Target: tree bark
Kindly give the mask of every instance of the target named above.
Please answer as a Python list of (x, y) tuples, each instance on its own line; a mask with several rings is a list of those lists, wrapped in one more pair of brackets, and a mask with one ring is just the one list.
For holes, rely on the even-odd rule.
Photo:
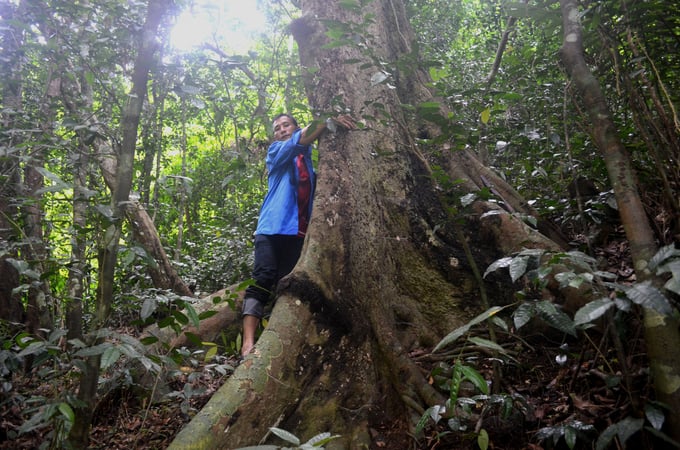
[[(461, 194), (477, 190), (476, 177), (457, 165), (465, 158), (474, 159), (472, 154), (449, 154), (441, 147), (426, 155), (412, 137), (424, 129), (436, 134), (436, 126), (418, 119), (406, 106), (434, 100), (425, 84), (429, 78), (423, 70), (401, 71), (398, 63), (405, 58), (418, 58), (412, 48), (413, 36), (401, 0), (371, 1), (358, 13), (324, 0), (302, 1), (303, 15), (291, 28), (298, 44), (310, 106), (322, 116), (347, 111), (364, 120), (366, 126), (355, 131), (324, 135), (319, 142), (319, 175), (313, 215), (302, 255), (294, 271), (278, 285), (278, 298), (269, 323), (252, 352), (196, 417), (177, 436), (170, 449), (237, 448), (267, 440), (268, 427), (277, 426), (294, 433), (303, 441), (325, 430), (343, 436), (328, 448), (368, 448), (371, 443), (369, 428), (383, 423), (408, 422), (430, 405), (443, 402), (408, 355), (412, 349), (434, 346), (440, 338), (480, 311), (479, 287), (442, 200), (441, 189), (430, 169), (430, 159), (449, 169), (452, 181), (462, 176), (467, 180)], [(518, 251), (528, 243), (558, 250), (559, 246), (495, 205), (477, 201), (463, 228), (477, 266), (485, 267), (506, 252)], [(356, 45), (349, 33), (343, 46), (327, 46), (326, 25), (333, 22), (360, 23), (369, 13), (374, 20), (365, 31), (366, 42)], [(489, 281), (485, 288), (491, 297), (501, 303), (510, 301), (511, 290), (500, 281)], [(505, 184), (499, 178), (498, 186), (505, 191)]]
[[(576, 0), (561, 0), (564, 37), (562, 56), (566, 69), (577, 89), (591, 121), (591, 133), (596, 144), (603, 156), (614, 192), (623, 226), (630, 245), (632, 257), (638, 281), (651, 280), (662, 286), (663, 281), (655, 279), (648, 267), (649, 261), (657, 250), (654, 234), (645, 213), (644, 207), (636, 187), (636, 181), (630, 158), (617, 132), (613, 118), (597, 80), (590, 71), (585, 62), (579, 9)], [(676, 349), (680, 348), (679, 323), (675, 315), (664, 316), (651, 308), (643, 308), (646, 345), (655, 391), (660, 401), (668, 406), (667, 430), (675, 440), (680, 440), (680, 364), (680, 354)]]

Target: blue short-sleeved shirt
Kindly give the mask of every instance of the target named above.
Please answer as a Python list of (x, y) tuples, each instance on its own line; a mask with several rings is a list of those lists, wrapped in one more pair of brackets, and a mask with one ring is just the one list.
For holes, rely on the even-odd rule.
[(309, 205), (311, 216), (312, 203), (315, 185), (315, 174), (312, 163), (312, 145), (299, 145), (301, 134), (301, 129), (297, 129), (287, 141), (275, 141), (269, 146), (266, 162), (268, 173), (268, 190), (261, 208), (256, 231), (257, 235), (272, 235), (276, 234), (289, 235), (298, 235), (298, 208), (297, 203), (298, 171), (294, 160), (299, 154), (303, 154), (310, 176), (312, 190)]

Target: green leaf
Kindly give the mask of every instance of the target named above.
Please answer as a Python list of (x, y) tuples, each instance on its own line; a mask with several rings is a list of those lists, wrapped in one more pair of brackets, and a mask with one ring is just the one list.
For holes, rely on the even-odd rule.
[(186, 325), (190, 322), (187, 316), (181, 312), (177, 310), (172, 310), (171, 314), (175, 319), (176, 321), (182, 325)]
[(465, 365), (461, 365), (461, 370), (463, 377), (469, 381), (481, 392), (485, 394), (489, 394), (488, 385), (482, 375), (474, 368), (470, 366)]
[(620, 443), (625, 449), (625, 443), (630, 436), (642, 429), (644, 423), (644, 419), (638, 419), (627, 417), (621, 421), (611, 425), (602, 432), (598, 438), (596, 444), (596, 450), (606, 450), (614, 437), (619, 436)]
[(434, 407), (429, 407), (422, 415), (415, 428), (414, 433), (416, 437), (420, 436), (425, 426), (430, 418), (432, 413), (434, 409)]
[(657, 274), (662, 274), (670, 272), (672, 275), (670, 279), (665, 283), (664, 288), (670, 291), (675, 293), (680, 294), (680, 259), (674, 259), (659, 265), (657, 270)]
[(155, 298), (150, 297), (146, 298), (142, 305), (140, 312), (140, 316), (142, 320), (146, 320), (149, 317), (156, 311), (157, 307), (157, 302)]
[(106, 342), (104, 343), (93, 346), (85, 347), (79, 350), (75, 354), (75, 356), (84, 357), (88, 357), (100, 355), (104, 353), (106, 349), (112, 347), (112, 343)]
[(662, 410), (654, 405), (649, 403), (645, 404), (645, 416), (649, 422), (655, 430), (661, 430), (665, 420), (665, 416)]
[(676, 249), (674, 244), (670, 244), (659, 249), (654, 256), (650, 259), (649, 264), (649, 269), (653, 271), (658, 267), (661, 268), (664, 262), (671, 258), (680, 257), (680, 250)]
[(11, 258), (7, 258), (6, 261), (10, 263), (20, 275), (36, 280), (40, 280), (40, 274), (30, 267), (29, 262), (22, 260), (18, 260)]
[(193, 326), (197, 328), (200, 326), (200, 322), (199, 317), (193, 305), (186, 303), (185, 306), (189, 318)]
[(438, 102), (422, 102), (417, 105), (418, 109), (421, 110), (439, 111), (442, 105)]
[(162, 329), (163, 328), (170, 326), (174, 328), (173, 326), (175, 323), (175, 319), (171, 316), (167, 316), (169, 317), (162, 318), (158, 323), (158, 327)]
[(512, 281), (515, 282), (523, 275), (527, 272), (526, 271), (530, 257), (526, 256), (518, 256), (513, 258), (509, 266), (509, 271)]
[(606, 313), (609, 309), (616, 304), (608, 298), (602, 298), (602, 299), (593, 301), (580, 308), (574, 315), (574, 326), (580, 326), (594, 321)]
[(504, 348), (498, 344), (490, 340), (478, 337), (472, 336), (467, 340), (481, 347), (488, 348), (497, 352), (505, 354), (506, 353)]
[(444, 347), (456, 341), (461, 336), (467, 333), (471, 327), (488, 319), (507, 307), (508, 306), (501, 307), (497, 306), (493, 306), (486, 311), (480, 314), (476, 317), (466, 324), (453, 331), (443, 338), (435, 347), (431, 352), (435, 352)]
[(317, 435), (313, 437), (305, 443), (302, 447), (318, 448), (323, 446), (332, 440), (336, 439), (340, 437), (340, 435), (332, 435), (328, 432), (324, 432)]
[(485, 429), (481, 429), (477, 437), (477, 443), (480, 449), (481, 450), (486, 450), (488, 449), (489, 441), (489, 437), (488, 433)]
[(32, 167), (38, 172), (45, 178), (51, 181), (53, 184), (48, 185), (38, 190), (39, 193), (50, 192), (57, 192), (66, 190), (71, 188), (72, 185), (63, 181), (58, 175), (50, 171), (43, 167), (37, 166)]
[(653, 309), (663, 315), (670, 315), (672, 311), (672, 308), (667, 298), (663, 295), (664, 294), (652, 285), (650, 280), (642, 283), (637, 283), (625, 289), (624, 291), (627, 297), (633, 302), (645, 308)]
[(204, 311), (198, 315), (198, 319), (200, 320), (203, 320), (211, 317), (217, 314), (217, 311), (213, 310), (206, 310), (208, 311)]
[(275, 427), (270, 427), (269, 430), (274, 434), (280, 438), (286, 441), (291, 443), (296, 446), (300, 446), (300, 441), (296, 436), (289, 432), (285, 430)]
[(551, 326), (565, 333), (576, 336), (576, 331), (574, 325), (574, 323), (570, 317), (563, 312), (557, 309), (554, 304), (548, 301), (536, 302), (536, 310), (545, 321)]
[(448, 76), (448, 71), (444, 69), (435, 67), (430, 67), (429, 70), (430, 75), (431, 79), (435, 82), (444, 79)]
[(73, 410), (69, 404), (65, 402), (61, 402), (58, 406), (58, 411), (65, 417), (68, 422), (73, 423), (75, 419), (75, 415)]
[(42, 352), (47, 350), (47, 343), (40, 341), (33, 341), (26, 347), (17, 354), (18, 357), (23, 357), (34, 354)]
[(483, 124), (488, 124), (490, 117), (491, 113), (490, 108), (487, 108), (481, 112), (480, 117)]
[(673, 277), (668, 280), (664, 286), (664, 288), (670, 291), (680, 295), (680, 277), (673, 276)]
[(120, 350), (118, 350), (115, 346), (111, 345), (103, 351), (101, 359), (100, 364), (101, 370), (105, 370), (114, 364), (119, 358), (121, 354)]
[(458, 395), (460, 387), (463, 377), (462, 363), (457, 359), (454, 365), (451, 379), (450, 398), (451, 408), (455, 407), (455, 405), (458, 399)]
[(218, 352), (218, 348), (215, 344), (211, 345), (207, 352), (206, 351), (204, 359), (205, 361), (209, 361), (212, 359), (216, 356)]
[(575, 429), (569, 426), (565, 428), (565, 433), (564, 437), (568, 447), (571, 449), (573, 449), (576, 443), (577, 438), (577, 434)]
[(132, 345), (125, 343), (118, 345), (118, 348), (122, 353), (131, 358), (138, 359), (142, 360), (142, 356)]
[(184, 333), (187, 338), (192, 344), (196, 346), (200, 346), (202, 343), (200, 336), (196, 334), (189, 331), (185, 331)]
[(500, 268), (504, 268), (509, 266), (513, 259), (512, 257), (504, 257), (493, 262), (486, 270), (483, 276), (484, 279), (488, 274), (497, 270)]
[(34, 336), (26, 332), (21, 332), (16, 336), (14, 340), (18, 347), (23, 349), (27, 347), (32, 343), (37, 341)]
[(502, 330), (508, 332), (509, 328), (507, 323), (503, 318), (496, 316), (495, 316), (490, 319), (491, 323), (492, 323)]
[(160, 340), (155, 336), (147, 336), (140, 339), (140, 343), (141, 343), (144, 345), (150, 345), (154, 344)]
[(236, 289), (235, 287), (235, 292), (238, 292), (246, 290), (247, 288), (256, 284), (255, 280), (251, 278), (243, 281), (237, 285)]
[(680, 277), (680, 259), (675, 259), (670, 261), (669, 261), (659, 265), (657, 272), (659, 274), (667, 273), (668, 272), (672, 273), (674, 277)]
[(513, 322), (516, 329), (520, 329), (530, 321), (534, 317), (536, 312), (534, 304), (530, 303), (523, 303), (513, 312)]

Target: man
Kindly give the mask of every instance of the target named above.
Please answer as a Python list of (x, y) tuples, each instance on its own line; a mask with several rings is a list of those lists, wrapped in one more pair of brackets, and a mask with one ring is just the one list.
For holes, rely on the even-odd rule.
[(315, 122), (301, 129), (295, 119), (289, 114), (279, 114), (273, 120), (274, 141), (269, 147), (266, 162), (268, 173), (268, 190), (261, 208), (255, 235), (255, 259), (253, 275), (256, 284), (246, 289), (243, 305), (243, 341), (241, 351), (242, 356), (249, 354), (254, 346), (256, 332), (263, 314), (265, 304), (269, 301), (278, 281), (292, 270), (300, 256), (312, 209), (316, 175), (311, 160), (312, 144), (327, 129), (334, 131), (335, 125), (340, 125), (347, 129), (356, 129), (354, 121), (350, 116), (342, 115), (324, 122)]

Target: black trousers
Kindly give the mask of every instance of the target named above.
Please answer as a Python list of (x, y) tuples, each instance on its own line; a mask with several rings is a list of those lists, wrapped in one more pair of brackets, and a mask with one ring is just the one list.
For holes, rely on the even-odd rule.
[(288, 235), (255, 235), (254, 266), (252, 276), (256, 284), (248, 287), (245, 292), (242, 315), (251, 315), (261, 318), (266, 304), (272, 299), (277, 284), (280, 279), (292, 271), (300, 256), (304, 241), (303, 237)]

